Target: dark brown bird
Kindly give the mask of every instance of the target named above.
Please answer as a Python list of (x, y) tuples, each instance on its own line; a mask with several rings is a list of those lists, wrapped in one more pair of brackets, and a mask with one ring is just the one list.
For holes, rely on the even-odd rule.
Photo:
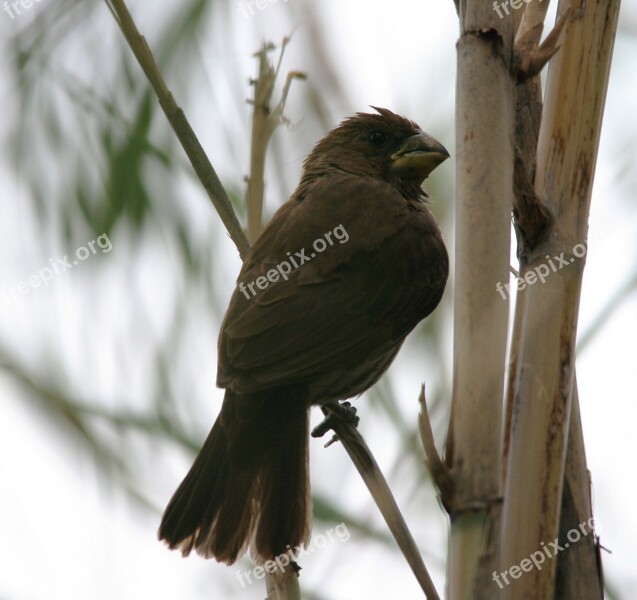
[(311, 508), (308, 472), (308, 422), (310, 406), (354, 397), (373, 385), (392, 362), (408, 333), (438, 305), (448, 277), (448, 258), (438, 225), (426, 205), (427, 197), (420, 186), (433, 169), (449, 156), (445, 148), (410, 121), (385, 109), (375, 108), (378, 114), (359, 113), (347, 119), (318, 143), (305, 161), (300, 184), (290, 199), (277, 211), (247, 256), (221, 328), (217, 384), (226, 390), (221, 412), (192, 467), (166, 507), (158, 537), (187, 555), (193, 548), (201, 555), (231, 564), (252, 544), (254, 557), (262, 561), (273, 558), (308, 540)]

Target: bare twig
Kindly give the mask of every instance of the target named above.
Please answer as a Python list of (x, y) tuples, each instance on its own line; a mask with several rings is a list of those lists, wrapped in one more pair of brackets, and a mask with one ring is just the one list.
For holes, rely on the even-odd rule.
[(449, 470), (441, 459), (434, 442), (433, 433), (426, 404), (425, 387), (423, 382), (419, 399), (421, 408), (419, 418), (419, 422), (420, 434), (426, 457), (426, 463), (432, 478), (439, 491), (441, 502), (450, 515), (452, 509), (453, 481)]
[(267, 147), (273, 133), (278, 125), (284, 121), (283, 112), (292, 80), (297, 79), (305, 79), (306, 75), (299, 71), (292, 71), (288, 73), (279, 103), (272, 110), (270, 106), (276, 80), (278, 76), (285, 48), (290, 38), (286, 37), (282, 43), (278, 62), (275, 68), (268, 58), (267, 53), (275, 47), (272, 43), (264, 43), (261, 49), (255, 55), (259, 62), (257, 79), (250, 82), (254, 86), (252, 127), (250, 166), (246, 198), (248, 221), (248, 239), (253, 243), (261, 232), (264, 197), (264, 182), (265, 162)]
[(105, 0), (131, 49), (147, 77), (157, 96), (159, 103), (191, 162), (196, 173), (238, 250), (241, 257), (245, 258), (250, 246), (244, 231), (238, 220), (225, 190), (182, 110), (177, 104), (156, 64), (152, 53), (145, 39), (139, 32), (123, 0)]
[(371, 452), (353, 422), (342, 417), (343, 409), (338, 403), (331, 403), (321, 407), (323, 412), (326, 416), (326, 420), (314, 430), (313, 436), (320, 437), (328, 429), (332, 429), (352, 460), (380, 511), (397, 543), (411, 568), (427, 598), (431, 600), (439, 600), (438, 595), (415, 542), (405, 522), (388, 485)]
[(521, 28), (528, 22), (524, 20), (516, 38), (514, 49), (514, 65), (517, 77), (520, 82), (536, 76), (560, 48), (558, 44), (562, 32), (571, 14), (572, 10), (570, 5), (558, 19), (554, 27), (543, 42), (539, 44), (543, 28), (543, 22), (538, 22), (528, 29)]
[(301, 600), (300, 587), (298, 577), (298, 568), (295, 563), (291, 563), (286, 569), (282, 571), (276, 570), (272, 573), (266, 572), (265, 582), (267, 595), (266, 600)]
[(539, 26), (539, 34), (537, 38), (538, 43), (543, 30), (544, 24), (550, 3), (550, 0), (544, 0), (537, 2), (533, 2), (526, 4), (523, 8), (523, 13), (515, 34), (515, 45), (517, 45), (522, 38), (529, 35), (529, 31), (534, 30)]

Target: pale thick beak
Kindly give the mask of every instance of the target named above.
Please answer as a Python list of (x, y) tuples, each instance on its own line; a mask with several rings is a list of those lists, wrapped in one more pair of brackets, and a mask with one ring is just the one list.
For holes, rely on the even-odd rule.
[(450, 156), (445, 147), (432, 137), (422, 132), (407, 139), (400, 149), (391, 156), (392, 161), (392, 171), (396, 176), (406, 179), (417, 179), (421, 181), (427, 178), (432, 171), (440, 164)]

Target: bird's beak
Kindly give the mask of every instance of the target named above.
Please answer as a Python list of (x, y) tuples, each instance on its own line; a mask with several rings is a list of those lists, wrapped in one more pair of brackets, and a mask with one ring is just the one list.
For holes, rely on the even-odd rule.
[(392, 162), (392, 170), (393, 174), (401, 178), (414, 179), (418, 179), (423, 182), (436, 167), (449, 157), (449, 153), (437, 140), (422, 131), (420, 134), (409, 137), (401, 147), (391, 156)]

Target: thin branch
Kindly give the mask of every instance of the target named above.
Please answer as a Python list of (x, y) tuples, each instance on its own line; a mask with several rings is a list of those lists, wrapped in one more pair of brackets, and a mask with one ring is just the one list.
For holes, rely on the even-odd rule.
[(536, 76), (560, 48), (558, 44), (563, 30), (572, 12), (570, 5), (557, 20), (554, 27), (544, 41), (540, 44), (541, 35), (543, 30), (543, 22), (538, 22), (529, 29), (522, 30), (522, 26), (516, 37), (514, 51), (515, 58), (514, 66), (519, 83)]
[(518, 243), (517, 250), (518, 259), (524, 264), (529, 253), (550, 234), (554, 217), (534, 191), (533, 179), (535, 170), (537, 143), (542, 112), (541, 85), (538, 75), (550, 59), (558, 50), (562, 32), (571, 13), (570, 6), (559, 18), (544, 42), (540, 44), (544, 16), (548, 7), (548, 1), (541, 7), (527, 5), (520, 27), (516, 35), (514, 49), (514, 72), (517, 83), (516, 94), (516, 132), (514, 174), (514, 226)]
[(536, 40), (539, 42), (550, 3), (550, 0), (541, 0), (538, 2), (532, 2), (525, 5), (523, 9), (523, 14), (515, 35), (515, 45), (519, 44), (520, 40), (528, 36), (530, 31), (535, 30), (539, 27), (539, 34)]
[(301, 597), (298, 575), (298, 567), (294, 562), (283, 571), (276, 570), (273, 574), (266, 572), (265, 582), (267, 595), (266, 600), (302, 600)]
[(248, 238), (253, 244), (261, 232), (265, 183), (264, 184), (265, 162), (268, 144), (277, 126), (284, 121), (283, 112), (291, 84), (294, 79), (305, 79), (306, 75), (299, 71), (292, 71), (288, 73), (282, 94), (281, 99), (274, 109), (270, 107), (275, 84), (279, 73), (285, 48), (290, 38), (286, 37), (282, 43), (278, 62), (275, 68), (268, 58), (268, 52), (274, 48), (273, 44), (264, 42), (263, 46), (255, 55), (259, 62), (257, 79), (250, 82), (254, 87), (254, 94), (251, 102), (253, 106), (250, 167), (246, 197), (246, 203), (248, 219)]
[(123, 0), (104, 0), (112, 13), (130, 47), (147, 77), (171, 126), (175, 132), (195, 171), (241, 256), (245, 258), (250, 246), (248, 239), (236, 216), (229, 198), (214, 169), (182, 110), (177, 104), (156, 64), (154, 57), (145, 39), (139, 32)]
[(398, 507), (390, 489), (371, 452), (352, 420), (343, 417), (344, 408), (336, 402), (321, 407), (326, 419), (311, 433), (315, 437), (321, 437), (327, 430), (332, 429), (336, 435), (328, 445), (337, 440), (341, 442), (357, 469), (401, 550), (426, 596), (430, 600), (439, 600), (439, 597), (413, 538)]
[(433, 481), (439, 491), (440, 499), (443, 505), (449, 514), (451, 514), (453, 490), (453, 480), (448, 468), (441, 459), (437, 451), (434, 440), (426, 402), (424, 382), (421, 387), (421, 392), (419, 397), (419, 401), (421, 408), (419, 418), (419, 424), (420, 434), (426, 457), (426, 463)]

